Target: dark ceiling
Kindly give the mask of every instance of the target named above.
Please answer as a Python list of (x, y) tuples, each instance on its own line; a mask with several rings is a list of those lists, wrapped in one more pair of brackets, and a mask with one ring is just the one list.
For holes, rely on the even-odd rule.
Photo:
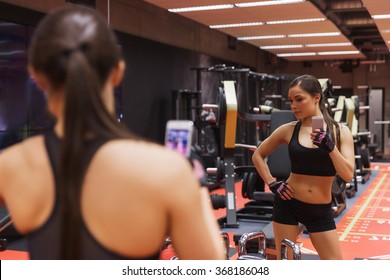
[[(355, 46), (358, 49), (365, 55), (368, 60), (381, 60), (390, 54), (386, 43), (383, 39), (379, 30), (373, 18), (367, 9), (360, 0), (340, 0), (336, 1), (324, 0), (311, 0), (312, 3), (337, 26), (340, 30)], [(388, 4), (390, 6), (390, 0)]]
[[(390, 44), (390, 0), (278, 0), (184, 0), (145, 0), (145, 1), (218, 30), (238, 39), (259, 47), (280, 57), (293, 61), (334, 60), (347, 60), (360, 63), (382, 63), (389, 54)], [(193, 7), (201, 9), (183, 11), (183, 10)], [(205, 10), (206, 7), (213, 7), (213, 10)]]

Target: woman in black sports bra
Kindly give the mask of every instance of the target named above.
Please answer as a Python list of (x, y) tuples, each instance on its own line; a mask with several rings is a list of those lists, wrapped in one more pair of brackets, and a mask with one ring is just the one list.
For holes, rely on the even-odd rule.
[(189, 163), (184, 157), (159, 145), (147, 142), (134, 136), (118, 123), (115, 117), (114, 89), (121, 81), (125, 68), (114, 33), (109, 29), (106, 20), (92, 9), (76, 5), (67, 5), (52, 12), (43, 19), (35, 31), (29, 51), (29, 72), (37, 84), (47, 94), (49, 111), (57, 118), (54, 130), (42, 135), (32, 137), (3, 151), (0, 156), (0, 203), (5, 202), (16, 228), (27, 237), (30, 257), (34, 259), (157, 259), (166, 236), (171, 236), (179, 259), (224, 259), (223, 241), (209, 201), (208, 190), (200, 187)]
[[(273, 225), (278, 259), (280, 259), (280, 246), (282, 238), (287, 238), (296, 241), (298, 232), (298, 223), (306, 225), (312, 243), (321, 259), (342, 259), (342, 254), (338, 239), (336, 228), (331, 209), (331, 187), (336, 173), (346, 182), (351, 181), (354, 173), (354, 154), (353, 139), (349, 128), (334, 121), (326, 108), (325, 101), (320, 84), (314, 76), (304, 75), (295, 79), (290, 85), (288, 95), (291, 108), (298, 121), (294, 121), (280, 126), (266, 139), (260, 145), (253, 155), (252, 159), (257, 171), (275, 195), (273, 218)], [(291, 162), (291, 173), (286, 182), (278, 181), (272, 176), (265, 160), (277, 147), (283, 143), (287, 143)], [(324, 128), (312, 131), (312, 116), (324, 116)]]

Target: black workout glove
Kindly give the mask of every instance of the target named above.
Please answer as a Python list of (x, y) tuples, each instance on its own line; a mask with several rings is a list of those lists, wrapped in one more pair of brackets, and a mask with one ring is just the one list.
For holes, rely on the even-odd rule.
[(285, 193), (287, 189), (286, 184), (284, 181), (275, 181), (269, 184), (269, 188), (273, 193), (279, 197), (282, 197), (283, 195), (283, 193)]
[(323, 149), (328, 153), (332, 152), (334, 149), (334, 143), (329, 133), (325, 132), (321, 127), (320, 132), (317, 133), (313, 141), (314, 144)]

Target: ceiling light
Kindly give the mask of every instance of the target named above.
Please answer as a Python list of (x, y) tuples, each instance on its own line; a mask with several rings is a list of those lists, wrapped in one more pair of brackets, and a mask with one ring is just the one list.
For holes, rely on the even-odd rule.
[(324, 32), (322, 33), (312, 33), (296, 34), (291, 34), (287, 36), (289, 37), (314, 37), (331, 36), (338, 36), (342, 34), (339, 32)]
[(349, 42), (345, 42), (347, 43), (328, 43), (312, 44), (307, 44), (304, 46), (309, 47), (328, 47), (345, 46), (350, 46), (353, 44)]
[(289, 57), (306, 56), (314, 56), (317, 54), (314, 52), (307, 52), (305, 53), (285, 53), (277, 54), (278, 57)]
[(10, 56), (19, 54), (23, 54), (26, 52), (23, 50), (13, 50), (15, 51), (1, 52), (0, 51), (0, 56)]
[(265, 23), (259, 22), (252, 22), (250, 23), (242, 23), (228, 24), (214, 25), (210, 25), (210, 28), (216, 29), (229, 28), (239, 27), (256, 26), (262, 25)]
[(267, 1), (257, 2), (239, 3), (235, 4), (235, 6), (242, 8), (246, 7), (265, 6), (274, 5), (287, 4), (291, 4), (296, 3), (305, 2), (305, 0), (275, 0), (273, 1)]
[(261, 49), (269, 50), (274, 49), (282, 49), (297, 48), (301, 48), (304, 46), (300, 44), (296, 44), (298, 45), (275, 45), (271, 46), (273, 45), (267, 46), (260, 46)]
[(221, 5), (216, 5), (202, 6), (188, 7), (180, 8), (176, 8), (168, 9), (168, 11), (176, 13), (190, 12), (199, 11), (214, 10), (225, 9), (234, 8), (234, 5), (232, 4), (225, 4)]
[(372, 18), (375, 19), (388, 19), (390, 18), (390, 14), (381, 14), (379, 15), (372, 15)]
[(241, 40), (252, 40), (269, 39), (284, 38), (287, 36), (285, 35), (266, 35), (264, 36), (253, 36), (243, 37), (239, 37), (236, 39)]
[(288, 20), (270, 21), (269, 21), (265, 23), (270, 25), (273, 24), (282, 24), (295, 23), (312, 22), (324, 21), (327, 19), (325, 18), (309, 18), (307, 19), (300, 19)]
[(331, 51), (327, 52), (318, 52), (318, 55), (339, 55), (354, 54), (358, 54), (361, 52), (357, 51)]

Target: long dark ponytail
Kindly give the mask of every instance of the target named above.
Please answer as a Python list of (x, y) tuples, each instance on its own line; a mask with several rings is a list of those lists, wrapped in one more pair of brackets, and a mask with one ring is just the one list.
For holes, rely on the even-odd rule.
[(326, 104), (326, 98), (323, 93), (321, 85), (316, 77), (309, 75), (303, 75), (296, 78), (291, 82), (290, 87), (299, 86), (306, 92), (310, 94), (313, 98), (316, 94), (320, 94), (320, 98), (319, 107), (323, 115), (325, 123), (330, 131), (330, 134), (334, 142), (337, 144), (339, 149), (341, 141), (340, 138), (340, 129), (339, 125), (333, 118), (329, 113), (328, 108)]
[(80, 233), (81, 216), (80, 197), (83, 178), (82, 159), (84, 155), (83, 143), (89, 138), (99, 136), (107, 139), (122, 138), (129, 138), (133, 136), (118, 124), (115, 118), (107, 109), (102, 99), (103, 88), (111, 72), (118, 64), (120, 56), (116, 39), (103, 18), (91, 9), (77, 6), (69, 5), (54, 11), (44, 18), (37, 28), (32, 41), (29, 56), (29, 63), (35, 70), (43, 73), (48, 79), (56, 94), (63, 91), (64, 112), (64, 136), (62, 140), (58, 188), (58, 200), (61, 222), (61, 259), (80, 259)]

